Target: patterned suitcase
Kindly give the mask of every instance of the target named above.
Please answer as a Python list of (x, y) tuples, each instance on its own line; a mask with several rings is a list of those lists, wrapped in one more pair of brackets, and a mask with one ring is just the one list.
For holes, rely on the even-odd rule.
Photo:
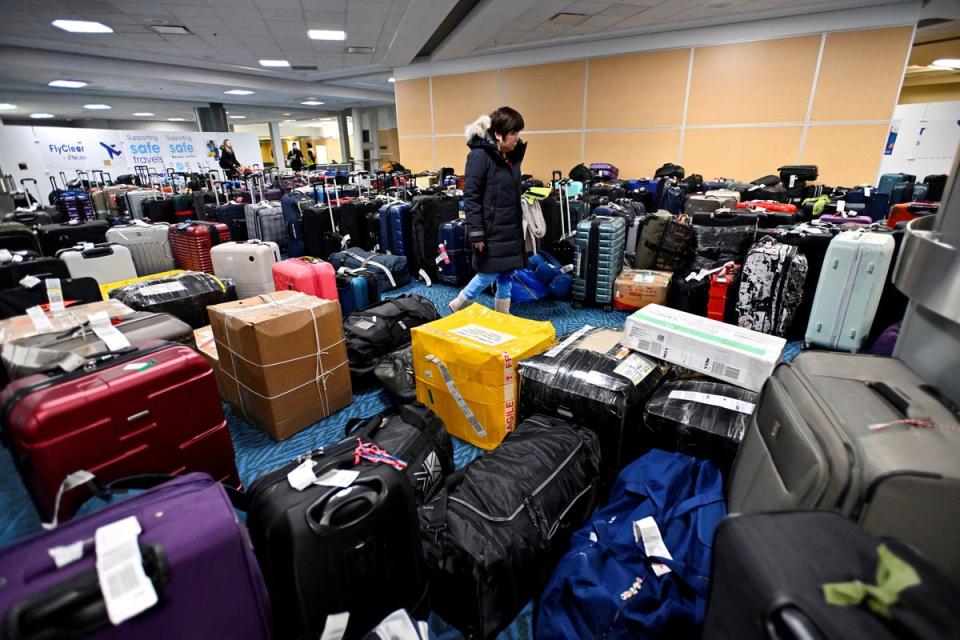
[(624, 218), (597, 216), (577, 223), (575, 239), (576, 251), (575, 258), (573, 292), (574, 304), (600, 305), (609, 310), (613, 303), (615, 280), (622, 269), (626, 237), (626, 226)]
[(830, 243), (819, 279), (805, 336), (806, 343), (832, 349), (856, 352), (860, 349), (872, 326), (893, 256), (895, 242), (892, 235), (851, 230), (840, 233)]
[(213, 247), (221, 243), (232, 241), (230, 232), (226, 224), (217, 222), (190, 222), (171, 226), (169, 232), (170, 241), (177, 268), (193, 271), (200, 271), (208, 273), (214, 273), (210, 252)]
[(70, 274), (71, 278), (92, 277), (100, 284), (104, 284), (115, 281), (136, 278), (137, 274), (130, 250), (122, 245), (107, 243), (103, 243), (90, 246), (81, 245), (59, 251), (56, 256), (65, 263)]
[(89, 243), (96, 244), (106, 242), (106, 232), (110, 225), (104, 221), (88, 221), (86, 222), (72, 222), (61, 224), (42, 225), (37, 228), (37, 236), (43, 255), (54, 257), (59, 250), (72, 247), (77, 244)]
[(737, 308), (739, 326), (775, 336), (783, 336), (789, 327), (802, 298), (803, 285), (807, 275), (808, 265), (806, 258), (798, 252), (797, 247), (779, 243), (772, 237), (766, 236), (749, 250), (743, 265)]
[(235, 282), (237, 297), (243, 299), (275, 291), (273, 268), (281, 259), (279, 248), (275, 242), (256, 240), (220, 243), (211, 249), (210, 254), (215, 276), (222, 278), (230, 278)]
[(438, 230), (438, 280), (445, 284), (456, 287), (461, 287), (467, 284), (474, 274), (471, 262), (471, 248), (467, 245), (466, 232), (466, 224), (464, 220), (460, 219), (442, 223)]
[(38, 374), (12, 382), (0, 396), (6, 424), (4, 436), (14, 455), (15, 463), (41, 518), (47, 521), (71, 516), (88, 493), (82, 486), (61, 494), (60, 489), (67, 475), (81, 469), (94, 471), (101, 481), (108, 482), (127, 476), (150, 473), (181, 473), (187, 471), (205, 471), (218, 480), (239, 487), (232, 445), (211, 368), (203, 357), (189, 347), (160, 341), (146, 341), (132, 351), (99, 357), (70, 372), (51, 375)]
[[(144, 276), (171, 270), (175, 268), (175, 264), (169, 236), (170, 225), (166, 223), (160, 223), (148, 224), (139, 221), (133, 224), (112, 226), (106, 233), (106, 241), (127, 247), (130, 251), (138, 276)], [(112, 278), (111, 282), (127, 278)]]
[(273, 265), (272, 272), (275, 290), (279, 291), (288, 290), (298, 291), (321, 298), (331, 300), (339, 299), (334, 267), (328, 262), (310, 256), (302, 256), (281, 261)]

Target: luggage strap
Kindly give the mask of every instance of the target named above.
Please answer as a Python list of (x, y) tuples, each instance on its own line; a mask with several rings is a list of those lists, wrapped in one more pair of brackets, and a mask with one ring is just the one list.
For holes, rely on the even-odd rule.
[(389, 268), (377, 262), (373, 261), (377, 254), (372, 254), (368, 257), (365, 258), (357, 254), (350, 251), (344, 251), (345, 255), (352, 257), (361, 263), (359, 268), (363, 268), (370, 264), (382, 270), (387, 276), (390, 283), (393, 288), (396, 288), (397, 284), (393, 275)]
[(446, 385), (448, 390), (456, 403), (476, 433), (478, 437), (483, 438), (487, 437), (487, 433), (474, 414), (459, 391), (449, 371), (438, 357), (432, 354), (427, 354), (426, 359), (437, 367), (443, 380)]

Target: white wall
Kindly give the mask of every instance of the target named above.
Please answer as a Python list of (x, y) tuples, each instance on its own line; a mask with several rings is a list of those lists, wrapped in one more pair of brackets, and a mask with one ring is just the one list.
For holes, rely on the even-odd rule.
[(950, 173), (960, 141), (960, 101), (919, 104), (905, 104), (896, 106), (891, 125), (891, 134), (896, 131), (896, 137), (891, 150), (890, 137), (880, 165), (879, 174), (900, 172), (915, 175), (920, 181), (925, 175)]
[(378, 107), (378, 125), (380, 130), (394, 129), (398, 127), (397, 123), (396, 110), (395, 105), (388, 105), (390, 106)]

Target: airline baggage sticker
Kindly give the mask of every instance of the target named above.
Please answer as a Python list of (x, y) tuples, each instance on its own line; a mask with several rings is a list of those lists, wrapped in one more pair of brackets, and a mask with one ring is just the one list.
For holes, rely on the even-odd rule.
[(656, 368), (656, 364), (648, 358), (639, 354), (634, 353), (625, 358), (614, 370), (614, 373), (624, 376), (631, 380), (636, 387), (643, 380)]
[(449, 330), (450, 333), (463, 337), (488, 346), (498, 346), (516, 339), (516, 336), (508, 334), (475, 324), (469, 324), (458, 328)]

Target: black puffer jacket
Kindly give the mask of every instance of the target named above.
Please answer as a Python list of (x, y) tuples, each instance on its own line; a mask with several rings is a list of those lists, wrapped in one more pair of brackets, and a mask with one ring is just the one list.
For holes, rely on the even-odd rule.
[(471, 149), (466, 160), (464, 191), (464, 206), (470, 243), (483, 241), (485, 245), (483, 252), (474, 251), (473, 264), (475, 271), (483, 273), (496, 273), (523, 268), (527, 262), (523, 243), (521, 197), (521, 164), (527, 144), (521, 141), (509, 155), (512, 166), (500, 155), (493, 133), (489, 130), (490, 122), (489, 116), (483, 116), (467, 127), (467, 146)]

